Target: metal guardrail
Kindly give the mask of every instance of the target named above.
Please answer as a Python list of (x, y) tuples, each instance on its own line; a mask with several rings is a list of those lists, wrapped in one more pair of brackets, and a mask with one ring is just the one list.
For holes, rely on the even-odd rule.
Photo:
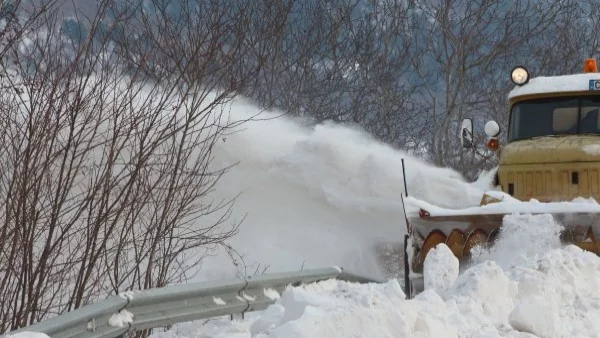
[(352, 282), (364, 283), (381, 281), (346, 272), (336, 267), (281, 273), (251, 277), (245, 280), (237, 279), (226, 281), (190, 283), (126, 293), (112, 297), (64, 314), (9, 333), (28, 332), (44, 333), (54, 338), (68, 338), (72, 337), (101, 338), (118, 337), (127, 332), (159, 327), (182, 322), (213, 317), (238, 314), (265, 309), (276, 300), (273, 290), (281, 294), (288, 285), (296, 286), (328, 279), (337, 279)]

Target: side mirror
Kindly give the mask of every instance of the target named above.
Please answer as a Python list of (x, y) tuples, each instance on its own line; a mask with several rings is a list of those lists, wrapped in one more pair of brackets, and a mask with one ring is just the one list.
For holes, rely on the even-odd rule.
[(461, 143), (463, 148), (471, 148), (473, 145), (473, 123), (471, 119), (467, 118), (462, 121), (461, 128)]

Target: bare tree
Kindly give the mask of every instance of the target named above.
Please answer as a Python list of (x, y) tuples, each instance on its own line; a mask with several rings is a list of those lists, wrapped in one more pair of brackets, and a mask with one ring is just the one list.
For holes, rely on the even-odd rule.
[(491, 107), (486, 102), (486, 96), (500, 89), (506, 89), (498, 74), (507, 74), (508, 60), (514, 60), (515, 50), (546, 31), (560, 15), (575, 10), (575, 1), (563, 1), (551, 3), (534, 3), (530, 1), (519, 1), (507, 2), (489, 1), (438, 0), (415, 2), (415, 9), (418, 13), (420, 25), (417, 29), (415, 43), (420, 45), (425, 54), (420, 58), (412, 58), (419, 61), (414, 68), (428, 85), (426, 90), (433, 123), (429, 148), (430, 155), (435, 165), (459, 167), (472, 166), (472, 162), (466, 163), (463, 154), (456, 152), (457, 146), (459, 123), (462, 118), (475, 115), (479, 117), (498, 116), (505, 106)]
[(349, 97), (349, 108), (352, 120), (362, 126), (380, 140), (410, 150), (418, 152), (423, 135), (420, 134), (427, 122), (427, 117), (422, 111), (418, 93), (422, 90), (422, 84), (413, 72), (410, 60), (419, 54), (411, 49), (413, 45), (411, 13), (409, 5), (403, 2), (382, 0), (373, 2), (364, 7), (363, 16), (352, 28), (352, 38), (349, 42), (360, 48), (348, 57), (355, 61), (357, 80), (351, 86), (351, 93)]
[(1, 229), (0, 278), (0, 332), (24, 326), (52, 315), (75, 309), (100, 297), (131, 289), (151, 288), (185, 280), (197, 267), (206, 253), (236, 234), (239, 223), (229, 220), (235, 196), (225, 200), (212, 200), (211, 191), (229, 167), (216, 167), (213, 161), (215, 144), (243, 122), (228, 116), (227, 104), (243, 84), (256, 75), (259, 65), (249, 68), (233, 67), (244, 59), (245, 30), (244, 23), (253, 18), (244, 6), (207, 8), (187, 7), (174, 19), (168, 7), (157, 1), (151, 14), (129, 7), (117, 9), (112, 1), (101, 1), (94, 17), (75, 16), (76, 29), (65, 34), (62, 18), (55, 12), (46, 12), (41, 18), (44, 24), (25, 34), (5, 50), (12, 63), (4, 67), (3, 87), (14, 89), (1, 94), (0, 123), (4, 132), (0, 152)]
[(527, 66), (533, 76), (542, 76), (559, 75), (583, 71), (583, 59), (589, 57), (598, 57), (600, 50), (600, 40), (597, 35), (591, 33), (600, 30), (600, 1), (596, 0), (577, 1), (574, 10), (561, 12), (552, 23), (551, 27), (538, 34), (535, 39), (530, 39), (525, 46), (530, 52), (526, 55), (522, 55), (519, 59), (520, 63)]
[(511, 88), (507, 72), (516, 64), (526, 64), (534, 73), (555, 74), (577, 70), (581, 65), (572, 55), (594, 56), (598, 50), (598, 37), (581, 31), (598, 31), (598, 0), (545, 2), (437, 0), (399, 2), (394, 0), (314, 2), (292, 0), (228, 1), (101, 1), (65, 18), (55, 1), (33, 1), (24, 5), (17, 1), (0, 3), (0, 54), (2, 61), (0, 103), (0, 209), (0, 332), (23, 326), (124, 290), (150, 288), (186, 280), (209, 251), (221, 245), (234, 252), (224, 241), (237, 233), (239, 223), (229, 219), (235, 199), (213, 200), (211, 192), (230, 167), (214, 164), (214, 146), (244, 122), (228, 115), (228, 103), (241, 93), (251, 96), (266, 108), (278, 107), (293, 114), (309, 117), (315, 123), (328, 120), (359, 125), (381, 140), (430, 157), (436, 165), (451, 166), (473, 178), (480, 169), (495, 165), (493, 156), (460, 152), (457, 131), (463, 117), (474, 117), (478, 128), (488, 119), (507, 122), (506, 95)]
[(368, 2), (349, 1), (321, 2), (289, 1), (283, 7), (291, 11), (285, 19), (277, 22), (285, 25), (282, 34), (262, 45), (261, 50), (266, 56), (264, 65), (256, 82), (244, 89), (244, 93), (253, 97), (266, 108), (277, 107), (289, 113), (307, 117), (316, 123), (329, 120), (360, 125), (380, 139), (397, 145), (417, 147), (419, 136), (413, 131), (424, 130), (413, 127), (424, 122), (423, 115), (413, 113), (420, 105), (412, 96), (420, 86), (411, 78), (410, 49), (411, 43), (409, 9), (406, 4), (389, 0)]

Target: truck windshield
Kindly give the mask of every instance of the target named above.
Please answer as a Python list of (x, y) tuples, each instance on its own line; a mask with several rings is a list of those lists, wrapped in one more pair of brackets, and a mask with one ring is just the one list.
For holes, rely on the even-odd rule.
[(545, 99), (537, 99), (520, 102), (514, 105), (511, 112), (508, 135), (509, 141), (524, 139), (541, 136), (558, 135), (589, 134), (596, 134), (600, 135), (600, 123), (599, 119), (600, 101), (600, 97), (591, 97), (568, 97)]

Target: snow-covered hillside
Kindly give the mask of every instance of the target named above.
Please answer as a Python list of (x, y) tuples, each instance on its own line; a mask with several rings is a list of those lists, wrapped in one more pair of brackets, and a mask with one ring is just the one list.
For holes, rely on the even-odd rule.
[[(411, 300), (406, 300), (400, 282), (400, 256), (395, 265), (380, 265), (386, 249), (399, 247), (405, 231), (400, 197), (404, 190), (401, 162), (405, 158), (409, 196), (415, 200), (423, 200), (443, 208), (459, 208), (478, 204), (484, 191), (491, 189), (489, 175), (483, 175), (479, 182), (467, 183), (456, 173), (447, 169), (436, 168), (402, 152), (376, 142), (358, 130), (333, 124), (306, 127), (299, 121), (283, 117), (252, 122), (220, 143), (215, 154), (215, 166), (239, 162), (216, 186), (213, 196), (219, 200), (240, 193), (232, 219), (244, 219), (238, 236), (230, 243), (243, 257), (247, 267), (241, 271), (235, 269), (225, 252), (206, 260), (196, 280), (211, 280), (231, 277), (238, 273), (275, 272), (336, 265), (361, 274), (388, 279), (388, 283), (360, 285), (333, 280), (287, 289), (276, 303), (263, 312), (247, 314), (244, 319), (219, 318), (175, 325), (169, 331), (153, 333), (153, 338), (246, 337), (599, 337), (600, 330), (600, 258), (572, 246), (562, 247), (558, 239), (559, 225), (548, 215), (508, 215), (498, 241), (491, 251), (478, 250), (473, 265), (458, 275), (454, 256), (443, 245), (427, 257), (426, 269), (440, 277), (426, 282), (427, 290)], [(238, 100), (232, 108), (232, 118), (244, 118), (258, 112), (250, 103)], [(262, 118), (275, 117), (278, 113), (263, 113)]]

